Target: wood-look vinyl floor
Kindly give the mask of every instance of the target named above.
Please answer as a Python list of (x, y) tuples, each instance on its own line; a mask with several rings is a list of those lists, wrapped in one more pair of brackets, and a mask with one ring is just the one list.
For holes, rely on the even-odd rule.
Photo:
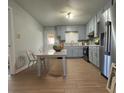
[[(11, 93), (108, 93), (106, 89), (106, 86), (107, 80), (101, 76), (99, 70), (92, 65), (86, 62), (82, 59), (68, 59), (67, 62), (68, 72), (67, 79), (65, 80), (60, 76), (58, 77), (52, 76), (49, 74), (45, 74), (41, 77), (37, 77), (36, 73), (36, 69), (35, 66), (25, 70), (21, 72), (14, 76), (8, 78), (8, 92)], [(51, 65), (51, 72), (48, 73), (53, 73), (56, 71), (54, 70), (59, 71), (54, 74), (61, 72), (61, 65), (59, 64), (55, 65), (57, 62), (50, 63), (52, 64), (54, 63), (54, 66)]]

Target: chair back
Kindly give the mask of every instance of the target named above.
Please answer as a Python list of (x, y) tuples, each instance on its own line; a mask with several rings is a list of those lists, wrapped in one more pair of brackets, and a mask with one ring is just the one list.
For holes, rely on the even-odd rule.
[(27, 50), (26, 53), (29, 61), (34, 60), (34, 58), (31, 51), (29, 50)]

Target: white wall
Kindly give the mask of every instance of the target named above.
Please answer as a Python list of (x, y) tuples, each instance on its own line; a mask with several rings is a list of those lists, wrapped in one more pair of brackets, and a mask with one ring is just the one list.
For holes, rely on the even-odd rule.
[[(18, 69), (23, 66), (27, 64), (28, 60), (27, 59), (26, 53), (26, 49), (37, 50), (40, 48), (42, 49), (43, 47), (43, 28), (31, 15), (22, 8), (16, 3), (12, 0), (9, 0), (9, 6), (12, 8), (13, 12), (13, 21), (14, 25), (15, 39), (15, 46), (16, 62), (16, 66), (15, 64), (16, 69)], [(21, 61), (20, 60), (20, 56), (23, 57)]]

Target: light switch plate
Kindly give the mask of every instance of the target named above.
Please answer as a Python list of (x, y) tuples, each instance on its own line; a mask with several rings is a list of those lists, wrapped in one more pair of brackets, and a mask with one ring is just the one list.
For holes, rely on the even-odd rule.
[(16, 38), (19, 39), (21, 38), (21, 35), (18, 33)]

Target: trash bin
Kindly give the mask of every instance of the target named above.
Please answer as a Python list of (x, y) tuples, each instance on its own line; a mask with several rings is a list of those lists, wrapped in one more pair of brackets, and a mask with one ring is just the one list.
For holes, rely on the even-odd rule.
[(50, 59), (49, 62), (49, 70), (48, 74), (54, 76), (62, 76), (63, 74), (62, 65), (61, 61), (63, 60), (60, 58), (56, 58), (58, 59)]

